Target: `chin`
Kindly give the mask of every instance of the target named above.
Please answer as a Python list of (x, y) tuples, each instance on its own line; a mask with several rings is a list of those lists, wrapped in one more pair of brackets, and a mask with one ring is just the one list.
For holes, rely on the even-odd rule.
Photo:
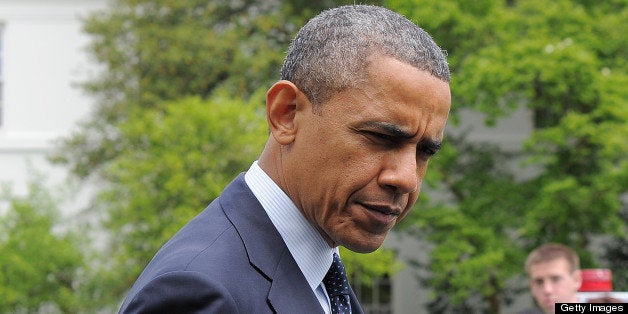
[(350, 250), (357, 253), (370, 253), (378, 249), (383, 244), (384, 236), (380, 239), (375, 239), (371, 241), (366, 242), (360, 241), (355, 242), (353, 241), (347, 241), (339, 244)]
[(346, 246), (344, 246), (348, 249), (354, 252), (359, 253), (365, 254), (374, 252), (376, 250), (380, 247), (372, 247), (354, 246), (350, 247)]

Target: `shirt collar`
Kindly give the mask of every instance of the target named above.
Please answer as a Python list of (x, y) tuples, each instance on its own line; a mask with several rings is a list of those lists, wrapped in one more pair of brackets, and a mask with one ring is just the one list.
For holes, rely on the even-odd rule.
[(255, 161), (245, 175), (245, 181), (268, 215), (273, 224), (280, 234), (311, 288), (315, 290), (320, 284), (332, 263), (333, 259), (333, 253), (337, 252), (337, 248), (331, 248), (317, 230), (313, 227), (283, 190), (273, 181)]

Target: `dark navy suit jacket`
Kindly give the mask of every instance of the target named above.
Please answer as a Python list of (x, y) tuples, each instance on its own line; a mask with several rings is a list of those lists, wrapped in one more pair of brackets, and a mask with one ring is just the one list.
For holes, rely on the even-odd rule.
[[(185, 226), (161, 248), (142, 273), (129, 292), (120, 309), (121, 313), (323, 313), (321, 306), (284, 242), (262, 207), (246, 184), (242, 173), (227, 186), (220, 197), (215, 200), (202, 212)], [(354, 314), (363, 312), (352, 290), (351, 299)]]

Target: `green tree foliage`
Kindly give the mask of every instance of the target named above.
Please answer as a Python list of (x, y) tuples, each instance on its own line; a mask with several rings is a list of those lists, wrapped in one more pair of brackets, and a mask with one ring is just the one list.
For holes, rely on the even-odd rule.
[[(524, 147), (525, 156), (514, 157), (527, 159), (527, 168), (520, 168), (526, 175), (515, 176), (499, 172), (501, 155), (480, 143), (463, 144), (455, 141), (432, 165), (431, 181), (451, 195), (445, 204), (434, 202), (430, 209), (419, 208), (418, 218), (434, 247), (428, 267), (433, 273), (427, 280), (438, 296), (431, 305), (435, 312), (457, 309), (498, 312), (500, 303), (508, 300), (506, 282), (522, 272), (523, 258), (531, 248), (543, 242), (554, 241), (570, 245), (578, 251), (585, 267), (594, 267), (601, 264), (591, 252), (591, 239), (597, 235), (609, 234), (618, 237), (614, 248), (625, 246), (628, 221), (618, 215), (623, 205), (620, 197), (628, 192), (628, 141), (627, 70), (628, 40), (626, 36), (628, 9), (625, 1), (475, 1), (390, 1), (389, 6), (403, 12), (428, 30), (449, 52), (453, 76), (452, 89), (454, 122), (458, 108), (472, 108), (485, 113), (488, 126), (523, 105), (534, 113), (534, 130)], [(623, 258), (618, 249), (607, 257)], [(610, 265), (625, 265), (625, 261), (615, 260)]]
[[(628, 291), (628, 234), (623, 237), (617, 237), (607, 244), (605, 258), (609, 262), (602, 265), (603, 267), (607, 267), (612, 270), (613, 280), (613, 289), (617, 291)], [(623, 220), (628, 222), (628, 207), (624, 207), (622, 213)]]
[(516, 219), (529, 195), (516, 182), (509, 160), (515, 156), (501, 152), (498, 147), (488, 144), (478, 145), (468, 142), (464, 136), (448, 136), (448, 143), (433, 161), (427, 178), (431, 183), (429, 191), (446, 191), (446, 195), (438, 199), (433, 197), (428, 201), (423, 201), (415, 210), (412, 218), (418, 229), (411, 228), (407, 230), (433, 244), (429, 262), (417, 266), (428, 269), (430, 274), (421, 278), (423, 283), (434, 289), (435, 295), (429, 305), (429, 312), (498, 312), (501, 302), (508, 302), (521, 290), (521, 286), (509, 284), (509, 279), (522, 271), (521, 261), (525, 259), (521, 246), (512, 235), (522, 221)]
[(103, 294), (112, 293), (111, 298), (119, 298), (130, 286), (160, 246), (188, 221), (208, 205), (239, 172), (246, 170), (262, 149), (268, 133), (261, 109), (259, 95), (246, 102), (217, 94), (207, 100), (192, 97), (164, 103), (159, 110), (143, 109), (142, 119), (132, 119), (118, 126), (121, 134), (132, 142), (131, 149), (120, 152), (119, 156), (108, 164), (103, 176), (108, 184), (99, 193), (98, 210), (107, 213), (102, 222), (110, 234), (110, 250), (106, 255), (113, 259), (113, 263), (107, 266), (112, 272), (112, 287), (107, 287)]
[(1, 212), (0, 221), (0, 313), (31, 313), (39, 311), (50, 313), (75, 313), (80, 306), (77, 292), (81, 282), (81, 273), (85, 266), (78, 235), (60, 229), (62, 224), (57, 207), (57, 203), (42, 185), (33, 183), (30, 187), (29, 194), (23, 197), (12, 195), (8, 188), (3, 189), (0, 201), (9, 205)]
[(366, 255), (359, 253), (353, 252), (341, 246), (340, 251), (340, 255), (345, 266), (348, 274), (354, 278), (357, 276), (359, 281), (370, 288), (373, 277), (374, 278), (382, 277), (384, 275), (392, 275), (402, 269), (403, 265), (396, 259), (395, 252), (382, 248)]
[(91, 51), (96, 60), (104, 66), (103, 73), (84, 84), (85, 88), (100, 100), (93, 118), (86, 122), (80, 131), (65, 140), (64, 149), (57, 155), (56, 160), (68, 164), (80, 178), (97, 172), (110, 160), (117, 158), (118, 153), (132, 148), (133, 140), (128, 141), (117, 129), (118, 124), (144, 109), (154, 108), (164, 101), (190, 96), (206, 98), (219, 86), (223, 86), (239, 97), (247, 97), (259, 86), (268, 86), (271, 79), (276, 79), (284, 48), (295, 25), (281, 22), (278, 2), (202, 0), (185, 1), (169, 0), (120, 0), (114, 2), (106, 11), (93, 15), (86, 21), (85, 31), (92, 36)]

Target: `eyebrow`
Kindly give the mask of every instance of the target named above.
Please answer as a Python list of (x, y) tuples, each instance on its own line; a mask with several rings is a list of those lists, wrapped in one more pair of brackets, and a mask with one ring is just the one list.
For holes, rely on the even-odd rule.
[[(415, 134), (406, 131), (394, 124), (385, 122), (369, 121), (364, 123), (365, 126), (380, 130), (388, 135), (393, 137), (407, 139), (411, 139)], [(425, 147), (435, 152), (439, 151), (442, 146), (442, 141), (427, 138), (420, 140), (419, 145)]]
[(390, 136), (407, 139), (411, 138), (415, 135), (411, 133), (404, 130), (398, 126), (394, 124), (385, 122), (372, 121), (368, 121), (364, 123), (364, 127), (365, 126), (380, 130)]

